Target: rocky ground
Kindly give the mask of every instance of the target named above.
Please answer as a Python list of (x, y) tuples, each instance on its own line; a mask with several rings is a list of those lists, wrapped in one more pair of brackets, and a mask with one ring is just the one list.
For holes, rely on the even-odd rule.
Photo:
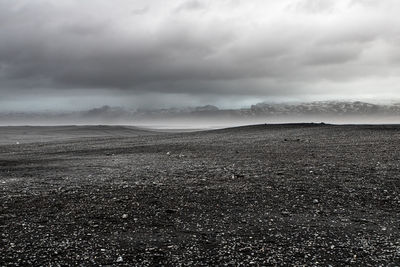
[(195, 133), (144, 134), (136, 136), (104, 136), (73, 138), (40, 142), (0, 145), (0, 266), (37, 265), (46, 266), (85, 265), (131, 266), (166, 265), (226, 265), (231, 266), (246, 265), (323, 265), (400, 266), (400, 126), (337, 126), (313, 124), (295, 125), (264, 125)]

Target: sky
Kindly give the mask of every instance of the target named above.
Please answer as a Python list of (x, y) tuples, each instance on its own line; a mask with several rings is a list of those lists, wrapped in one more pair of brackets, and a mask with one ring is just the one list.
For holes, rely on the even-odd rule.
[(346, 100), (381, 101), (400, 101), (400, 0), (168, 0), (0, 0), (0, 111), (82, 110), (105, 105), (133, 108), (161, 108), (212, 104), (224, 108), (246, 107), (261, 101), (283, 102), (288, 101)]

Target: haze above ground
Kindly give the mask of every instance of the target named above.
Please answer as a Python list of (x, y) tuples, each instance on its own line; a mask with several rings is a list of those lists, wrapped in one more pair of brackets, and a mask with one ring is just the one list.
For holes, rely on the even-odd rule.
[(116, 107), (104, 106), (84, 111), (56, 112), (22, 112), (0, 113), (0, 125), (54, 125), (128, 125), (154, 129), (208, 129), (229, 127), (254, 124), (301, 123), (319, 122), (341, 124), (400, 124), (400, 103), (382, 104), (375, 104), (358, 101), (318, 101), (316, 102), (294, 103), (271, 103), (261, 102), (247, 108), (235, 109), (221, 109), (212, 105), (194, 107), (159, 109), (139, 109), (135, 110)]

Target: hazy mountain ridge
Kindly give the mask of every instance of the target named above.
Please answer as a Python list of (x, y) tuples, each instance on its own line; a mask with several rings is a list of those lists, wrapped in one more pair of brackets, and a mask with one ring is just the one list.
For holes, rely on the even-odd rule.
[(132, 115), (138, 115), (142, 116), (151, 115), (212, 115), (224, 115), (244, 117), (265, 116), (280, 116), (311, 115), (400, 115), (400, 103), (388, 104), (390, 105), (375, 104), (358, 101), (319, 101), (315, 102), (295, 103), (273, 103), (263, 102), (253, 105), (249, 108), (235, 109), (218, 109), (217, 107), (209, 105), (203, 107), (185, 108), (158, 109), (150, 110), (143, 110), (137, 111)]
[(0, 113), (0, 120), (1, 124), (24, 122), (28, 125), (31, 121), (36, 122), (77, 123), (77, 124), (86, 122), (95, 123), (131, 123), (163, 119), (226, 119), (224, 118), (244, 120), (248, 119), (289, 118), (308, 118), (341, 117), (349, 117), (353, 116), (366, 117), (370, 116), (381, 117), (389, 116), (394, 117), (400, 116), (400, 103), (386, 104), (375, 104), (358, 101), (319, 101), (315, 102), (291, 103), (273, 103), (263, 102), (255, 104), (248, 108), (236, 109), (220, 109), (216, 106), (210, 105), (195, 107), (152, 109), (146, 109), (130, 110), (125, 108), (105, 106), (84, 111), (68, 112), (48, 112), (26, 113), (22, 112), (14, 113)]
[(298, 114), (305, 115), (324, 115), (322, 114), (331, 115), (386, 115), (400, 115), (400, 104), (398, 103), (387, 105), (382, 105), (356, 101), (352, 102), (348, 101), (317, 101), (319, 102), (314, 102), (295, 104), (280, 104), (260, 103), (251, 106), (252, 113), (256, 115), (294, 115)]

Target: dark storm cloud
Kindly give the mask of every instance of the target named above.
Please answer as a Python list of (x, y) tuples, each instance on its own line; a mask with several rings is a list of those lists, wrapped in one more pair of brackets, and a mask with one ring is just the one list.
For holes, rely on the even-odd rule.
[[(109, 1), (52, 1), (0, 0), (0, 94), (13, 94), (31, 89), (39, 93), (44, 89), (58, 91), (60, 95), (73, 94), (74, 90), (90, 90), (94, 94), (107, 91), (122, 90), (132, 95), (154, 94), (183, 94), (187, 96), (213, 95), (220, 97), (231, 95), (265, 96), (332, 96), (332, 88), (336, 88), (338, 97), (345, 92), (356, 97), (383, 93), (397, 98), (399, 87), (388, 88), (398, 79), (398, 50), (400, 31), (398, 15), (400, 3), (394, 0), (383, 1), (357, 0), (239, 1), (202, 1), (198, 0), (180, 1), (129, 1), (125, 0)], [(363, 91), (353, 87), (364, 85)]]

